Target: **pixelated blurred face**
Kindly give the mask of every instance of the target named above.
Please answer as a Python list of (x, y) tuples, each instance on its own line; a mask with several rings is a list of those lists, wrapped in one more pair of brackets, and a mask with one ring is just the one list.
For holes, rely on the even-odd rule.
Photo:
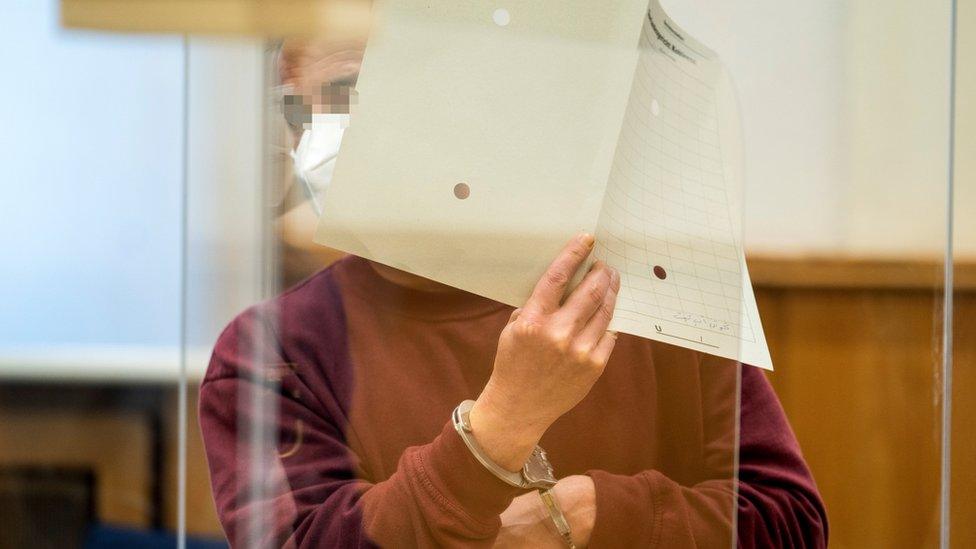
[(295, 178), (303, 186), (315, 213), (321, 215), (326, 191), (331, 182), (345, 129), (350, 125), (350, 107), (356, 103), (356, 85), (365, 49), (365, 36), (360, 40), (290, 39), (283, 42), (278, 63), (283, 94), (282, 101), (283, 115), (291, 127), (295, 146), (291, 153)]
[(365, 38), (358, 40), (332, 41), (324, 38), (306, 39), (287, 39), (283, 44), (279, 64), (279, 78), (285, 89), (284, 104), (284, 114), (289, 123), (298, 128), (311, 121), (313, 114), (349, 114), (351, 105), (356, 102), (355, 86), (359, 73), (365, 48)]

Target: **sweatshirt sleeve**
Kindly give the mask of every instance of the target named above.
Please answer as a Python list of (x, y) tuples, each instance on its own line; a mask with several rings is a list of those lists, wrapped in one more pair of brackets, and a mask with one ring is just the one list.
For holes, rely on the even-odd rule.
[[(443, 431), (427, 444), (405, 449), (392, 477), (374, 484), (359, 479), (358, 460), (345, 443), (340, 422), (322, 413), (335, 407), (321, 404), (322, 394), (313, 393), (275, 347), (256, 343), (268, 339), (260, 318), (253, 314), (240, 316), (223, 334), (217, 344), (200, 394), (199, 419), (211, 474), (211, 481), (219, 517), (232, 546), (246, 546), (259, 539), (262, 546), (293, 547), (491, 547), (500, 527), (499, 515), (520, 491), (501, 482), (475, 460), (446, 417)], [(248, 443), (256, 426), (271, 438), (264, 451), (263, 475), (254, 475), (254, 450)], [(259, 417), (253, 413), (255, 395), (261, 395), (266, 409), (275, 411)], [(265, 483), (256, 487), (252, 475)]]
[[(763, 373), (755, 367), (742, 366), (737, 494), (733, 487), (733, 480), (725, 473), (687, 487), (652, 469), (633, 475), (620, 475), (599, 471), (588, 471), (595, 484), (597, 514), (590, 546), (595, 549), (607, 547), (718, 547), (731, 545), (733, 524), (732, 509), (736, 510), (737, 546), (742, 547), (826, 548), (828, 534), (825, 508), (777, 397)], [(724, 447), (727, 442), (716, 440), (714, 446)], [(723, 439), (727, 436), (712, 432), (712, 436)]]

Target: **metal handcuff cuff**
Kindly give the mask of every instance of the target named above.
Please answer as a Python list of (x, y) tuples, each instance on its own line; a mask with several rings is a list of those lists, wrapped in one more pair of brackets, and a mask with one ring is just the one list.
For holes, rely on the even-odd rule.
[(512, 472), (500, 466), (487, 456), (473, 435), (469, 415), (475, 401), (466, 399), (456, 407), (452, 415), (453, 424), (460, 437), (477, 460), (490, 472), (507, 484), (520, 488), (537, 490), (559, 534), (571, 549), (577, 549), (572, 539), (570, 526), (551, 491), (557, 482), (553, 469), (544, 450), (537, 445), (532, 454), (519, 472)]

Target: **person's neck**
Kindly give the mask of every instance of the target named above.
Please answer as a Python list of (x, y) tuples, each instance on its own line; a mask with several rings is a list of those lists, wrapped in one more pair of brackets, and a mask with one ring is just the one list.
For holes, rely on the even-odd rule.
[(403, 271), (373, 261), (367, 260), (371, 268), (380, 276), (390, 282), (410, 289), (434, 292), (444, 292), (454, 290), (450, 286)]

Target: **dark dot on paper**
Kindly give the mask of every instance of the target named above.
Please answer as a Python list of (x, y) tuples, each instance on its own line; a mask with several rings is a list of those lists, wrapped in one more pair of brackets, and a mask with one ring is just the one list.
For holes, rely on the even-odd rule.
[(455, 185), (453, 191), (456, 198), (463, 200), (470, 196), (470, 189), (467, 183), (459, 183)]
[(667, 278), (667, 274), (664, 268), (658, 265), (653, 267), (653, 271), (654, 275), (659, 279), (663, 280)]

